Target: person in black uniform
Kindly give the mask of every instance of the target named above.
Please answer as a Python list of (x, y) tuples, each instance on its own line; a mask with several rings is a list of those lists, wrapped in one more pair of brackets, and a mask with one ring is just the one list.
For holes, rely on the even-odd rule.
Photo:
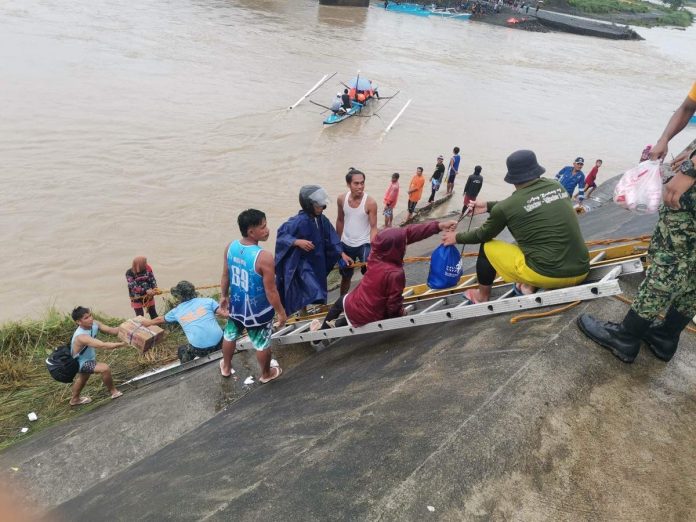
[(464, 201), (462, 210), (462, 214), (466, 214), (470, 202), (475, 202), (482, 187), (483, 182), (483, 178), (481, 174), (482, 167), (478, 165), (474, 169), (474, 173), (468, 177), (464, 190)]

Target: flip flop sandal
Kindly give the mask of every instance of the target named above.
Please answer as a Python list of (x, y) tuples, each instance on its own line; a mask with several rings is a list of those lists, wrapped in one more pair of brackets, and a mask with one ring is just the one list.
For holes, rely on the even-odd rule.
[(122, 396), (123, 394), (123, 392), (119, 391), (117, 393), (111, 396), (111, 400), (116, 399)]
[(521, 288), (522, 284), (523, 283), (514, 283), (513, 286), (513, 296), (516, 297), (521, 297), (531, 295), (537, 292), (539, 290), (537, 289), (529, 294), (524, 293)]
[(219, 363), (220, 373), (220, 375), (224, 378), (230, 378), (235, 372), (235, 371), (232, 367), (230, 373), (227, 375), (224, 374), (222, 370), (222, 368), (223, 360), (221, 359)]
[(77, 403), (73, 404), (72, 403), (69, 405), (73, 406), (77, 406), (87, 404), (92, 402), (92, 400), (91, 398), (86, 396), (82, 396)]
[(277, 370), (274, 376), (272, 376), (268, 379), (267, 380), (259, 379), (260, 384), (265, 384), (272, 381), (276, 379), (281, 375), (283, 371), (281, 367), (275, 367), (270, 369), (272, 370), (270, 371)]

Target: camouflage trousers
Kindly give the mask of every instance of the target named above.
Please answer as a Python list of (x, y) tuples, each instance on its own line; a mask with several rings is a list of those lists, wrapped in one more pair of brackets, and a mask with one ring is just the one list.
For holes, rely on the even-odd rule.
[(652, 238), (648, 254), (651, 262), (632, 307), (635, 312), (645, 319), (653, 320), (671, 305), (681, 314), (690, 317), (696, 316), (696, 188), (693, 187), (682, 196), (680, 203), (682, 208), (675, 210), (662, 206), (659, 213), (659, 219)]

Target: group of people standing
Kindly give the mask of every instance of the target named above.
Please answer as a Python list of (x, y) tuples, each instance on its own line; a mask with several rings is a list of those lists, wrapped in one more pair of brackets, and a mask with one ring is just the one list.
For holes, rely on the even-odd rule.
[[(314, 185), (302, 186), (299, 195), (300, 211), (278, 228), (275, 257), (259, 245), (271, 234), (263, 211), (247, 209), (237, 217), (241, 238), (228, 244), (224, 251), (220, 301), (198, 297), (192, 284), (182, 280), (171, 292), (181, 303), (161, 318), (153, 307), (156, 282), (145, 257), (136, 257), (126, 275), (133, 305), (144, 326), (179, 322), (189, 342), (179, 353), (181, 361), (222, 348), (221, 375), (228, 378), (234, 372), (231, 363), (237, 339), (246, 331), (256, 352), (261, 371), (260, 382), (267, 383), (281, 376), (282, 368), (272, 365), (270, 346), (274, 322), (283, 327), (289, 315), (313, 304), (327, 303), (327, 275), (338, 262), (341, 275), (341, 296), (335, 301), (324, 321), (311, 325), (315, 329), (349, 324), (355, 327), (405, 314), (402, 295), (405, 284), (403, 261), (407, 245), (441, 232), (443, 245), (480, 244), (476, 268), (478, 287), (464, 293), (471, 304), (488, 301), (496, 276), (513, 283), (516, 295), (532, 294), (539, 289), (560, 288), (582, 283), (590, 271), (589, 256), (571, 200), (576, 187), (581, 200), (587, 181), (581, 171), (584, 161), (581, 156), (551, 179), (542, 177), (545, 171), (531, 150), (519, 150), (507, 156), (505, 181), (516, 187), (512, 195), (501, 201), (485, 201), (477, 196), (482, 182), (476, 181), (476, 193), (465, 194), (465, 211), (490, 215), (476, 230), (456, 233), (456, 220), (377, 230), (377, 203), (365, 191), (366, 174), (352, 167), (346, 175), (347, 191), (337, 197), (338, 213), (335, 225), (323, 214), (331, 200), (324, 188)], [(696, 312), (696, 275), (693, 256), (696, 243), (696, 168), (693, 161), (696, 149), (680, 155), (672, 162), (673, 177), (665, 186), (664, 201), (649, 252), (652, 261), (633, 305), (621, 323), (604, 322), (584, 313), (577, 322), (582, 332), (625, 362), (633, 362), (644, 340), (658, 358), (669, 361), (677, 350), (680, 334)], [(70, 346), (80, 368), (70, 403), (76, 405), (91, 401), (79, 395), (91, 373), (100, 373), (113, 399), (122, 394), (114, 387), (108, 365), (96, 362), (95, 349), (111, 349), (124, 345), (94, 339), (99, 331), (115, 335), (116, 329), (95, 322), (88, 308), (78, 307), (71, 313), (77, 327)], [(696, 83), (671, 119), (657, 144), (649, 152), (650, 159), (661, 160), (666, 156), (668, 141), (684, 128), (696, 111)], [(385, 198), (385, 210), (394, 208), (398, 195), (398, 174), (394, 174)], [(356, 262), (369, 262), (369, 269), (354, 289), (350, 288)], [(459, 161), (453, 158), (449, 165), (448, 191), (456, 176)], [(516, 244), (495, 239), (507, 227)], [(441, 156), (431, 179), (442, 180)], [(218, 325), (215, 314), (227, 320), (224, 330)], [(602, 160), (597, 160), (591, 181), (595, 179)], [(423, 188), (424, 182), (418, 182), (410, 196)], [(423, 178), (420, 167), (414, 178)], [(472, 176), (481, 176), (478, 166)], [(151, 319), (142, 317), (146, 308)], [(666, 310), (664, 321), (657, 317)]]
[[(437, 193), (446, 177), (446, 196), (453, 193), (455, 180), (459, 172), (461, 158), (459, 147), (454, 147), (453, 154), (446, 168), (444, 162), (444, 156), (439, 155), (436, 160), (435, 169), (429, 179), (430, 183), (431, 193), (426, 203), (430, 204), (434, 202)], [(407, 194), (408, 198), (407, 208), (408, 214), (403, 224), (411, 220), (416, 212), (416, 207), (423, 195), (425, 184), (424, 167), (417, 167), (416, 172), (410, 180)], [(394, 173), (383, 200), (384, 206), (383, 214), (385, 228), (391, 227), (393, 223), (393, 212), (398, 200), (400, 173)], [(473, 174), (469, 176), (464, 189), (464, 203), (465, 207), (478, 196), (483, 184), (482, 167), (476, 166)]]

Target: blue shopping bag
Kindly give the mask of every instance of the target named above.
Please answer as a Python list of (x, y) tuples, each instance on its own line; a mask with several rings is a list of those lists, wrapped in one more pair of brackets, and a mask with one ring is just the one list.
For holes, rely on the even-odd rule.
[(428, 287), (432, 289), (443, 289), (455, 286), (458, 282), (462, 274), (462, 268), (461, 255), (458, 249), (453, 245), (446, 246), (441, 244), (433, 252), (431, 256), (430, 269), (427, 281)]

